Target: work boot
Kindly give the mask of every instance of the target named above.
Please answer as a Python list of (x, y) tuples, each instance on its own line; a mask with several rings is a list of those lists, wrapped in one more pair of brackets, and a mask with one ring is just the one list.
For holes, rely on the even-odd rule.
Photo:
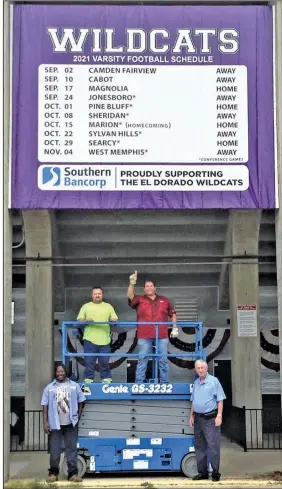
[(74, 475), (73, 475), (68, 479), (69, 481), (78, 483), (82, 482), (82, 478), (76, 474)]
[(47, 477), (46, 481), (47, 483), (51, 483), (59, 481), (58, 480), (58, 475), (51, 474)]
[(212, 481), (215, 482), (219, 482), (220, 480), (220, 478), (221, 474), (219, 473), (212, 473)]
[(199, 474), (201, 473), (198, 474), (191, 479), (196, 481), (200, 480), (207, 480), (209, 479), (209, 475), (207, 474)]

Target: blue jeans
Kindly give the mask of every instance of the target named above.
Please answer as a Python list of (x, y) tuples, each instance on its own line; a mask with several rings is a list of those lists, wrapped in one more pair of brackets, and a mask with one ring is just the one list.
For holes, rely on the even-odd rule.
[[(94, 379), (95, 373), (95, 366), (97, 358), (98, 358), (99, 367), (100, 371), (100, 376), (102, 380), (107, 378), (107, 379), (111, 378), (111, 374), (109, 364), (109, 356), (106, 355), (98, 357), (94, 355), (93, 356), (85, 357), (85, 368), (84, 379)], [(98, 353), (104, 353), (106, 354), (111, 352), (110, 345), (97, 345), (85, 339), (84, 340), (84, 352), (93, 354)]]
[(220, 455), (220, 441), (221, 431), (220, 427), (215, 427), (215, 419), (206, 420), (203, 418), (195, 415), (194, 430), (194, 435), (195, 453), (197, 461), (197, 466), (199, 474), (207, 475), (208, 459), (210, 460), (214, 475), (219, 475)]
[(77, 464), (77, 450), (78, 428), (78, 422), (73, 428), (72, 424), (61, 426), (61, 430), (51, 430), (49, 437), (50, 467), (49, 471), (49, 475), (59, 475), (59, 468), (60, 460), (62, 449), (62, 439), (63, 437), (64, 444), (68, 467), (68, 478), (78, 473)]
[[(136, 372), (136, 383), (144, 383), (149, 357), (142, 358), (142, 355), (150, 354), (153, 350), (153, 345), (156, 339), (138, 339), (138, 352), (141, 356), (138, 361)], [(161, 356), (163, 357), (159, 357), (159, 367), (160, 383), (167, 383), (169, 371), (168, 360), (166, 356)], [(168, 344), (168, 337), (163, 339), (159, 339), (158, 346), (158, 353), (167, 354)]]

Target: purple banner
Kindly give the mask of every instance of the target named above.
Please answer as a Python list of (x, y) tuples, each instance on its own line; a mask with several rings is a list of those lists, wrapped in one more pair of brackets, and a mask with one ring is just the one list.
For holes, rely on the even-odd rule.
[(15, 5), (13, 17), (12, 160), (11, 183), (11, 207), (25, 209), (193, 209), (232, 208), (236, 209), (275, 208), (275, 184), (272, 27), (272, 8), (264, 6), (114, 6), (82, 5)]

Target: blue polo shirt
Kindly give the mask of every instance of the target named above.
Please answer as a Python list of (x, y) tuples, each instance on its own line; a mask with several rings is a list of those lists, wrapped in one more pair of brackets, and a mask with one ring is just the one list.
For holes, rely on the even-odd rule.
[(50, 384), (48, 384), (45, 388), (43, 392), (41, 403), (42, 406), (48, 406), (48, 423), (51, 430), (61, 430), (60, 422), (59, 411), (60, 406), (64, 408), (65, 412), (67, 410), (70, 422), (74, 427), (78, 421), (78, 404), (83, 403), (86, 399), (80, 388), (79, 384), (76, 383), (68, 379), (60, 385), (67, 387), (66, 391), (67, 395), (65, 395), (66, 399), (59, 398), (58, 397), (58, 391), (57, 389), (58, 383), (55, 378)]
[(226, 397), (219, 380), (215, 377), (209, 374), (208, 373), (205, 379), (201, 384), (199, 377), (195, 380), (193, 390), (191, 397), (192, 405), (194, 409), (195, 413), (207, 413), (216, 409), (218, 401), (223, 401)]

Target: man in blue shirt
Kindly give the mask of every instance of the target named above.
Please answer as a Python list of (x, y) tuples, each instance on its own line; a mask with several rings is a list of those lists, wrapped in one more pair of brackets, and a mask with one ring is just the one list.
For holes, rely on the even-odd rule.
[(195, 369), (198, 377), (195, 381), (191, 398), (192, 404), (189, 424), (194, 427), (194, 437), (195, 451), (197, 462), (198, 474), (192, 480), (201, 480), (208, 479), (208, 463), (207, 459), (208, 455), (213, 470), (212, 477), (212, 481), (219, 481), (221, 474), (219, 473), (220, 455), (220, 439), (221, 431), (220, 427), (222, 423), (223, 401), (226, 397), (218, 379), (208, 373), (208, 368), (207, 363), (203, 360), (197, 360), (195, 363)]
[(55, 482), (58, 480), (62, 441), (63, 437), (68, 467), (68, 480), (74, 482), (82, 482), (82, 479), (78, 476), (77, 461), (77, 452), (78, 422), (82, 412), (83, 404), (85, 397), (81, 390), (80, 386), (67, 378), (65, 365), (59, 364), (56, 369), (56, 378), (44, 388), (41, 404), (43, 407), (43, 425), (45, 433), (49, 434), (50, 467), (47, 482)]

